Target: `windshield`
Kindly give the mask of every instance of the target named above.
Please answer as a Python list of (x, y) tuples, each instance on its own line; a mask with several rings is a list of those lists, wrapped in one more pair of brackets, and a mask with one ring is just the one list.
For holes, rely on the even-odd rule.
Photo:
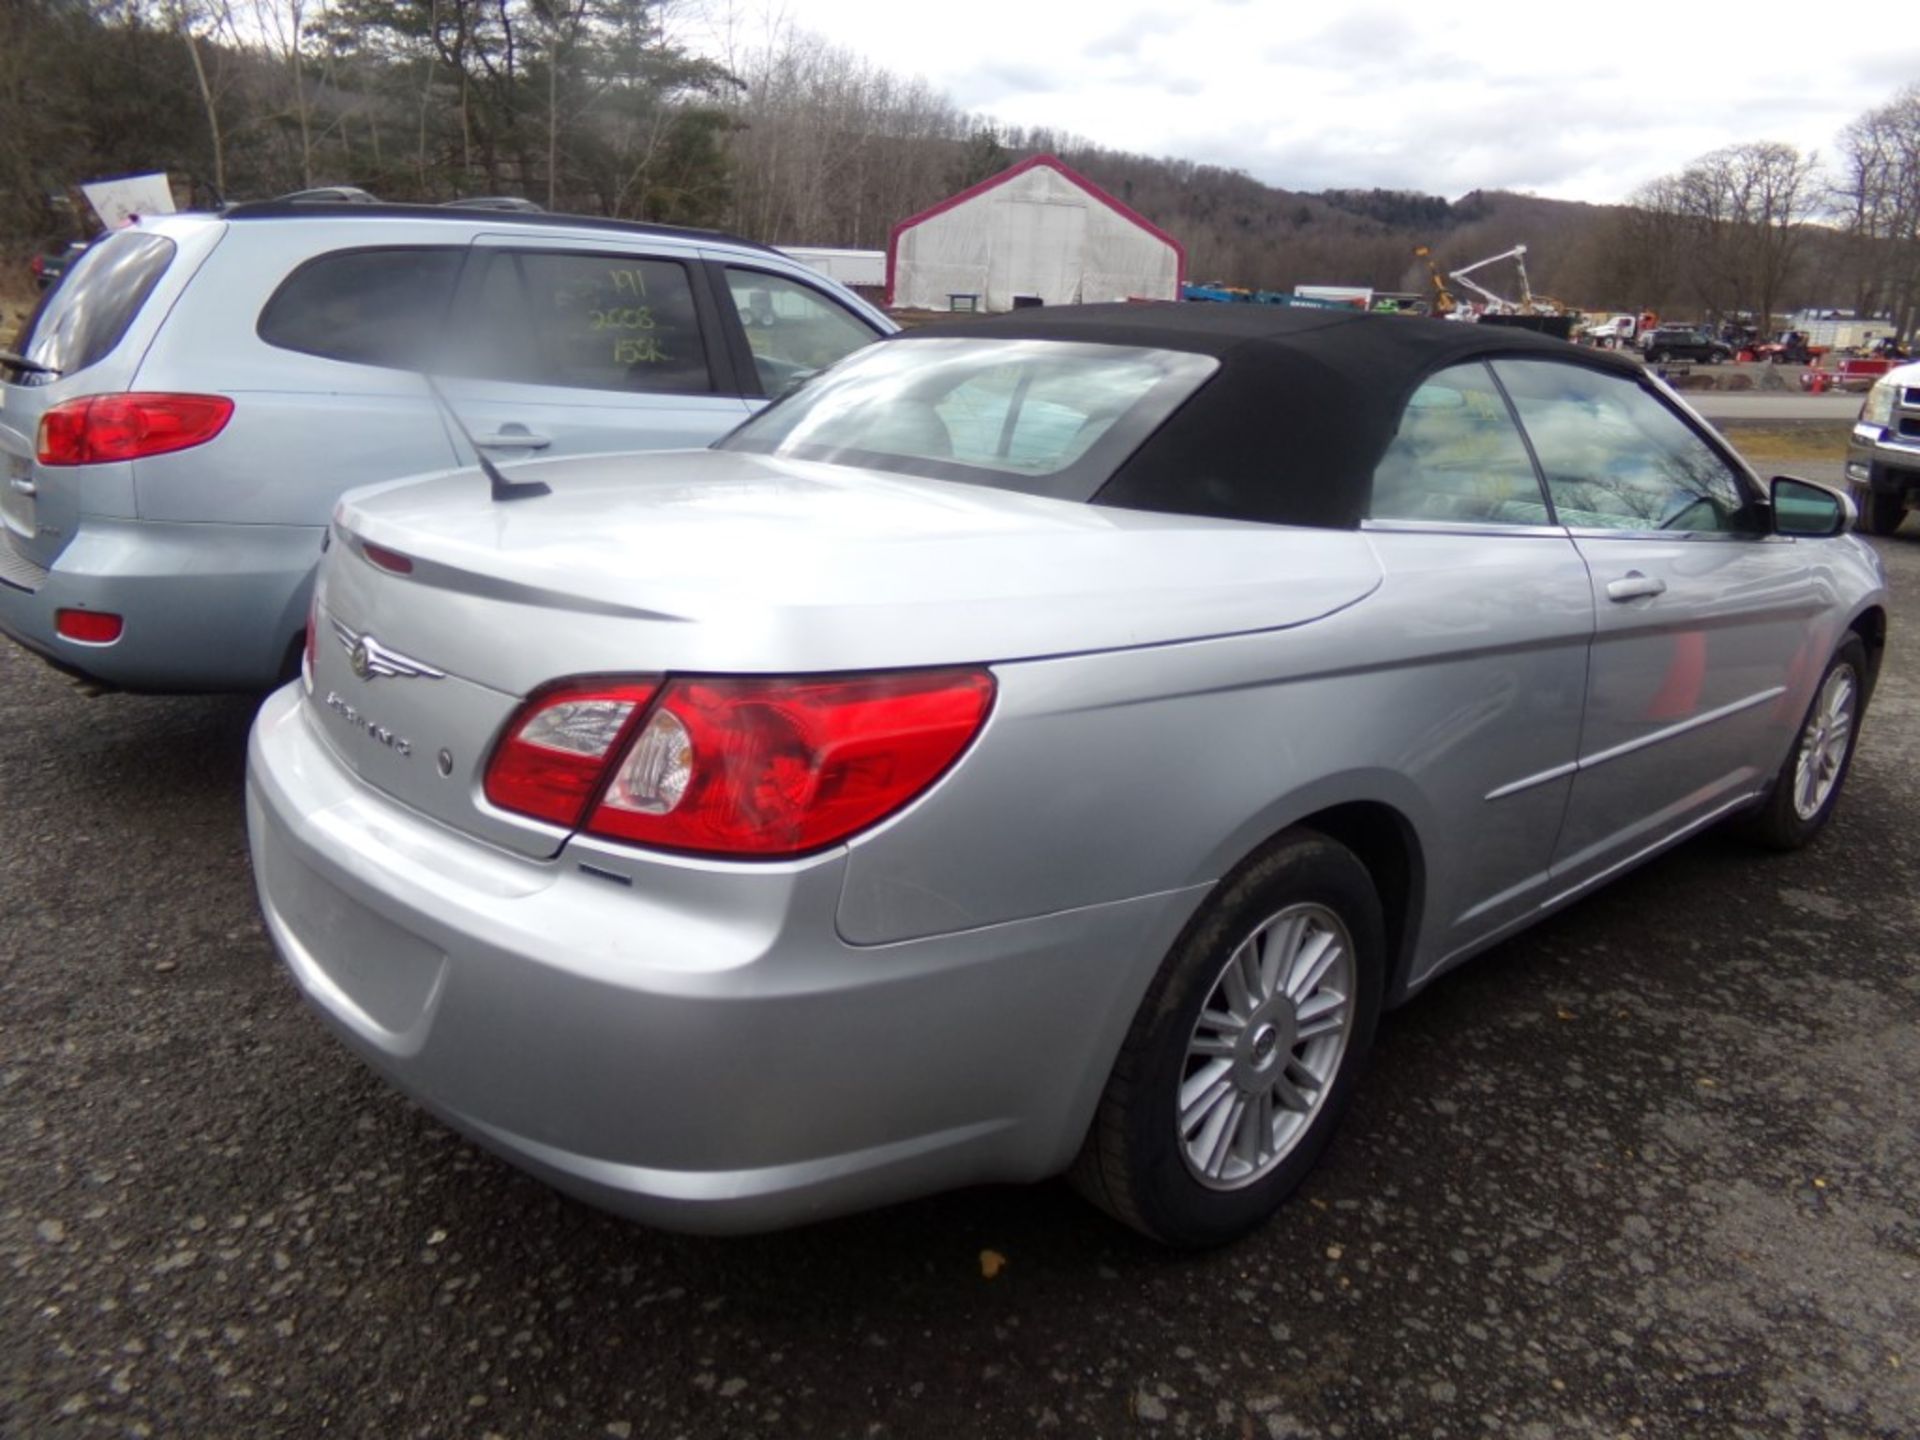
[(1218, 368), (1215, 358), (1187, 352), (1058, 341), (907, 337), (867, 348), (760, 414), (719, 443), (721, 448), (922, 475), (1065, 499), (1088, 501), (1125, 458)]

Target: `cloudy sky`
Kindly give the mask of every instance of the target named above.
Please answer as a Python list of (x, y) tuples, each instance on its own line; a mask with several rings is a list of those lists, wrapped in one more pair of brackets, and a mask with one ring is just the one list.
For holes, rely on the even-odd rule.
[[(1455, 197), (1474, 188), (1509, 188), (1569, 199), (1611, 201), (1702, 153), (1739, 140), (1778, 139), (1827, 153), (1844, 123), (1920, 77), (1920, 27), (1894, 20), (1895, 7), (1756, 0), (1608, 0), (1584, 6), (1548, 0), (1388, 0), (1358, 4), (1223, 0), (772, 0), (777, 14), (902, 74), (922, 74), (964, 107), (1012, 124), (1062, 129), (1111, 147), (1227, 165), (1286, 188), (1400, 187)], [(766, 24), (752, 0), (717, 0), (732, 7), (737, 33)]]

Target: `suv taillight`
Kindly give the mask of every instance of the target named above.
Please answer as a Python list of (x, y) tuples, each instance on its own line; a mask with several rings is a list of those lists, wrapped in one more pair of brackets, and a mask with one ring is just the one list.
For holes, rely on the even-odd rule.
[(133, 460), (177, 451), (206, 443), (222, 431), (234, 412), (233, 400), (219, 396), (148, 393), (80, 397), (51, 407), (40, 418), (36, 447), (38, 463), (50, 467)]
[(484, 790), (493, 804), (603, 837), (662, 849), (753, 858), (788, 856), (834, 844), (892, 815), (940, 778), (978, 734), (992, 703), (995, 682), (985, 669), (962, 668), (852, 676), (678, 678), (655, 690), (652, 682), (571, 682), (534, 696), (517, 712), (488, 765)]

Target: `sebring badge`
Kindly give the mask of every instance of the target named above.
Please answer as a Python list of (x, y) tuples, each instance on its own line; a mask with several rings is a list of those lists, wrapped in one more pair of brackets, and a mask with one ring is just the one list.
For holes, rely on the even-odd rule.
[(410, 757), (413, 749), (412, 742), (364, 715), (336, 692), (330, 690), (325, 698), (325, 705), (355, 730), (364, 734), (370, 739), (404, 757)]
[(405, 656), (381, 644), (370, 634), (357, 634), (336, 619), (333, 624), (336, 636), (349, 655), (351, 668), (356, 676), (364, 681), (385, 677), (436, 679), (444, 678), (444, 672)]

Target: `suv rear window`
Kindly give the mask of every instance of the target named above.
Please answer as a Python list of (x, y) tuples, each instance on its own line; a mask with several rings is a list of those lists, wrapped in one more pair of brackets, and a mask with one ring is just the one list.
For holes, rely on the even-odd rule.
[(131, 230), (114, 233), (86, 250), (57, 286), (48, 292), (24, 326), (15, 349), (33, 361), (65, 375), (84, 370), (107, 356), (120, 342), (175, 256), (177, 246), (164, 236)]
[(304, 263), (281, 284), (262, 311), (257, 329), (262, 340), (275, 347), (352, 363), (407, 369), (419, 368), (434, 349), (446, 317), (453, 286), (464, 252), (455, 246), (341, 250)]

